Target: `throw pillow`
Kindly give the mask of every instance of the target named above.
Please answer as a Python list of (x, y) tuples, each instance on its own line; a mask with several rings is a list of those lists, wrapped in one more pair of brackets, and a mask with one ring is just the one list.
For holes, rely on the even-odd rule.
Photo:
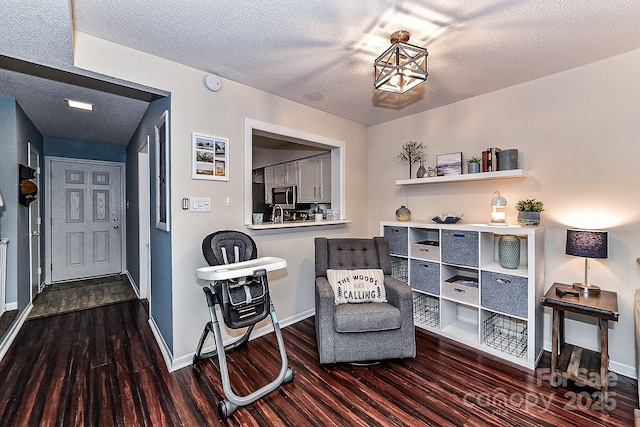
[(334, 290), (335, 304), (377, 302), (386, 302), (386, 293), (384, 285), (384, 272), (380, 269), (340, 270), (327, 269), (327, 277), (329, 282)]

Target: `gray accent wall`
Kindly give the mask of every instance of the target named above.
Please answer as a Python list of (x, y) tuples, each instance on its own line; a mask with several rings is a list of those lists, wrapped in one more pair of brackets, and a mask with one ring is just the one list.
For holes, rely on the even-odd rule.
[[(140, 197), (150, 197), (151, 251), (151, 278), (152, 288), (150, 305), (151, 309), (150, 315), (154, 320), (168, 348), (173, 352), (172, 262), (171, 233), (163, 231), (155, 227), (156, 194), (155, 181), (155, 125), (165, 110), (170, 110), (170, 96), (150, 103), (147, 110), (127, 147), (126, 159), (127, 227), (127, 268), (136, 285), (139, 286), (139, 203)], [(138, 194), (138, 152), (146, 142), (149, 134), (149, 163), (150, 175), (149, 179), (151, 194), (147, 196)]]
[[(0, 235), (10, 239), (7, 255), (7, 283), (5, 299), (6, 303), (17, 303), (18, 310), (22, 311), (30, 304), (29, 224), (29, 212), (28, 208), (18, 203), (18, 167), (20, 163), (27, 165), (28, 159), (29, 141), (42, 154), (43, 137), (26, 115), (14, 98), (0, 96), (0, 130), (2, 153), (0, 157), (0, 188), (5, 202), (5, 206), (0, 213)], [(38, 189), (38, 196), (42, 202), (42, 189)], [(41, 207), (45, 206), (41, 201)]]
[(2, 148), (2, 156), (0, 156), (0, 191), (3, 197), (5, 206), (0, 209), (0, 236), (10, 239), (7, 249), (7, 265), (5, 298), (7, 302), (17, 302), (17, 251), (16, 247), (18, 229), (17, 228), (18, 218), (18, 185), (17, 178), (18, 168), (17, 164), (16, 107), (16, 101), (12, 98), (0, 96), (0, 144)]
[(108, 161), (124, 163), (126, 159), (126, 147), (123, 145), (102, 143), (89, 141), (83, 141), (60, 138), (48, 137), (44, 137), (44, 154), (47, 156), (82, 159), (91, 160)]
[[(18, 205), (18, 232), (17, 247), (18, 263), (17, 267), (18, 279), (17, 293), (18, 309), (21, 311), (29, 305), (31, 301), (31, 278), (30, 249), (29, 208), (22, 205)], [(18, 158), (17, 162), (28, 166), (29, 152), (29, 142), (31, 142), (38, 151), (42, 154), (43, 142), (43, 137), (25, 113), (19, 104), (16, 102), (16, 124), (17, 148)], [(39, 187), (37, 196), (40, 202), (40, 208), (42, 209), (44, 205), (44, 194)], [(41, 174), (44, 169), (42, 167), (43, 156), (40, 157)], [(44, 247), (45, 242), (43, 237), (41, 241), (41, 247)]]

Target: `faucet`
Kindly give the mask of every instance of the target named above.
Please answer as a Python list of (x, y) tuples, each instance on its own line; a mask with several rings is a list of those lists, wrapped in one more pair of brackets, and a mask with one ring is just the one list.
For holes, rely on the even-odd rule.
[[(273, 206), (272, 213), (272, 222), (275, 223), (283, 223), (284, 216), (283, 209), (279, 204), (277, 204)], [(276, 210), (280, 208), (280, 215), (278, 218), (276, 215)]]

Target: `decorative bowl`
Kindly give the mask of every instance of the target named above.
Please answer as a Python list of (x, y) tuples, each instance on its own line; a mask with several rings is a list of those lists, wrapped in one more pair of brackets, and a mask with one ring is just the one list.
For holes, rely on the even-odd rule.
[(461, 217), (455, 216), (450, 216), (444, 217), (436, 216), (432, 218), (433, 221), (440, 224), (453, 224), (459, 222), (461, 219)]

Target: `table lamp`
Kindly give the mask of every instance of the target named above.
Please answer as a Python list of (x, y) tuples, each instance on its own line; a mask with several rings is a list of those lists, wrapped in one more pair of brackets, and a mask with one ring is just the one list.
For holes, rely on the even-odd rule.
[(589, 258), (604, 259), (608, 258), (608, 233), (601, 231), (575, 230), (567, 230), (566, 239), (566, 255), (585, 257), (585, 274), (584, 283), (574, 283), (573, 288), (580, 291), (585, 294), (591, 294), (595, 295), (600, 293), (600, 287), (588, 283), (588, 262)]
[(506, 225), (506, 214), (505, 209), (507, 205), (507, 202), (505, 198), (500, 196), (500, 192), (496, 191), (493, 194), (491, 204), (492, 211), (491, 212), (491, 225)]

